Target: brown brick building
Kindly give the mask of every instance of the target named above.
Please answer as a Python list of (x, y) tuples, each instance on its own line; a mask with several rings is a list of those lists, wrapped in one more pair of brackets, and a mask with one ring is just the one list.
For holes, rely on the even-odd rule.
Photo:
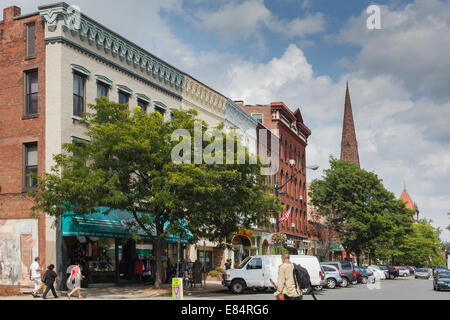
[(26, 284), (29, 280), (28, 269), (35, 256), (41, 256), (42, 265), (46, 263), (46, 223), (45, 214), (35, 219), (30, 216), (32, 202), (26, 193), (35, 186), (35, 181), (27, 177), (28, 172), (44, 173), (45, 169), (45, 61), (44, 28), (39, 13), (21, 16), (21, 9), (14, 6), (4, 9), (0, 26), (0, 111), (1, 115), (0, 122), (0, 261), (3, 265), (0, 284), (7, 285)]
[[(262, 122), (262, 124), (279, 137), (279, 168), (278, 173), (269, 179), (273, 184), (280, 186), (286, 185), (280, 192), (281, 203), (290, 211), (287, 221), (283, 222), (276, 221), (267, 231), (274, 233), (278, 232), (286, 234), (288, 239), (287, 247), (293, 254), (306, 254), (308, 246), (306, 206), (306, 152), (307, 140), (311, 133), (310, 129), (303, 123), (303, 119), (299, 108), (294, 113), (282, 102), (275, 102), (268, 105), (244, 106), (241, 101), (239, 104), (252, 116)], [(280, 213), (281, 218), (284, 213)]]

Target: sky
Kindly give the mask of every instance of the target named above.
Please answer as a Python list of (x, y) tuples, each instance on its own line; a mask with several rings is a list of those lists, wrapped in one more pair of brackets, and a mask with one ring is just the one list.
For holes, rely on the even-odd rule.
[[(293, 110), (300, 108), (305, 124), (313, 131), (307, 146), (307, 165), (317, 164), (321, 168), (316, 172), (308, 172), (308, 180), (321, 177), (331, 155), (339, 158), (346, 84), (349, 83), (360, 156), (361, 167), (378, 175), (383, 181), (385, 187), (399, 197), (405, 184), (410, 197), (418, 204), (421, 216), (431, 219), (444, 230), (441, 239), (450, 241), (450, 232), (444, 229), (450, 223), (447, 214), (450, 209), (450, 0), (388, 0), (375, 2), (362, 0), (219, 0), (215, 1), (201, 0), (130, 0), (126, 2), (113, 0), (78, 0), (66, 3), (79, 6), (82, 12), (233, 100), (244, 100), (244, 104), (268, 104), (274, 101), (282, 101)], [(23, 14), (37, 11), (37, 6), (53, 2), (26, 0), (0, 0), (1, 8), (13, 5), (21, 6)], [(370, 16), (366, 10), (372, 3), (380, 7), (381, 29), (368, 30), (366, 21)]]

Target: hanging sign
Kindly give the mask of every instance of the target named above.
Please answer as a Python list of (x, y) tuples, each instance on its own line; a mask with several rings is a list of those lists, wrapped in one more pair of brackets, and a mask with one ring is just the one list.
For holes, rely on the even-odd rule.
[(173, 278), (172, 281), (172, 300), (183, 300), (183, 283), (182, 278)]

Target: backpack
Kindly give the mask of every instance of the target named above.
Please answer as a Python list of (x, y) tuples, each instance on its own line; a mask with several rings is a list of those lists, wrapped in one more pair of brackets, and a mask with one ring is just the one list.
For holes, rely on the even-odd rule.
[(307, 291), (303, 293), (305, 294), (311, 294), (316, 301), (316, 299), (314, 293), (314, 291), (311, 285), (310, 278), (309, 274), (306, 268), (305, 268), (300, 265), (294, 263), (294, 271), (293, 271), (296, 288), (299, 288)]

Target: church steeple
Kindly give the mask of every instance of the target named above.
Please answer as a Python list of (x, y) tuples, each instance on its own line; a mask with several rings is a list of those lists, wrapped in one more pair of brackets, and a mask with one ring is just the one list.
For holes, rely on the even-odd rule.
[(348, 161), (354, 163), (359, 167), (360, 167), (358, 148), (354, 123), (350, 96), (348, 84), (347, 80), (347, 85), (345, 103), (345, 108), (344, 115), (342, 136), (341, 147), (341, 155), (340, 159)]

